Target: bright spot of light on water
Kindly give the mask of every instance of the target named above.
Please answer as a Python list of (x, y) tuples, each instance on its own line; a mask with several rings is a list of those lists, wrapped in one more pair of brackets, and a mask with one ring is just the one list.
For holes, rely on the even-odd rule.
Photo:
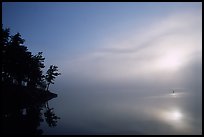
[(173, 120), (180, 120), (182, 118), (182, 114), (180, 112), (176, 111), (172, 112), (171, 111), (172, 119)]
[(183, 123), (184, 117), (183, 113), (178, 109), (176, 108), (172, 108), (174, 109), (157, 109), (156, 112), (156, 117), (164, 122), (175, 125), (176, 124)]
[(176, 93), (173, 93), (170, 95), (175, 96), (176, 96)]
[(177, 110), (171, 110), (167, 111), (163, 111), (162, 113), (162, 116), (165, 121), (168, 121), (168, 123), (171, 122), (176, 122), (181, 121), (181, 120), (183, 116), (181, 112)]

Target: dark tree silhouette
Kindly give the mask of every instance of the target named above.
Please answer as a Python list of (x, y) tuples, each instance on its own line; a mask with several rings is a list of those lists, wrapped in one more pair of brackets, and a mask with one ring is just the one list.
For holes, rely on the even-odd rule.
[(3, 29), (3, 25), (2, 27), (2, 33), (1, 40), (2, 38), (1, 42), (3, 42), (0, 44), (4, 46), (7, 45), (9, 40), (10, 34), (10, 29), (9, 28)]
[(42, 108), (41, 106), (31, 106), (24, 108), (24, 109), (26, 113), (23, 113), (23, 109), (20, 108), (12, 109), (12, 112), (3, 117), (1, 117), (1, 128), (0, 130), (3, 135), (40, 135), (44, 132), (43, 131), (42, 129), (39, 129), (40, 125), (40, 123), (44, 121), (43, 116), (41, 112)]
[(27, 64), (29, 60), (28, 60), (31, 56), (31, 52), (28, 52), (27, 47), (23, 46), (23, 44), (25, 40), (21, 38), (21, 37), (20, 33), (15, 34), (17, 35), (11, 36), (11, 37), (10, 41), (4, 46), (4, 55), (6, 56), (3, 56), (4, 63), (3, 65), (4, 67), (2, 72), (6, 75), (5, 76), (13, 82), (14, 82), (20, 85), (22, 81), (25, 81), (26, 72), (28, 68), (27, 69)]
[(2, 27), (2, 31), (1, 42), (2, 58), (2, 69), (1, 67), (2, 71), (2, 80), (7, 81), (9, 80), (5, 78), (8, 78), (9, 77), (8, 74), (7, 70), (8, 58), (6, 53), (7, 51), (8, 46), (7, 48), (7, 46), (9, 42), (10, 34), (10, 30), (9, 28), (3, 29), (3, 25)]
[(37, 85), (41, 86), (43, 82), (44, 78), (44, 77), (43, 73), (41, 69), (45, 67), (43, 63), (45, 59), (44, 57), (43, 59), (42, 52), (39, 52), (38, 54), (31, 57), (29, 65), (28, 80), (28, 86), (31, 87), (36, 87)]
[[(57, 96), (56, 94), (49, 92), (44, 92), (47, 86), (47, 91), (51, 82), (52, 84), (56, 76), (61, 74), (56, 72), (58, 67), (51, 65), (48, 71), (46, 76), (43, 75), (44, 62), (45, 58), (43, 57), (42, 52), (38, 52), (36, 55), (32, 55), (32, 54), (24, 44), (25, 40), (21, 37), (20, 32), (14, 35), (10, 35), (10, 29), (8, 28), (4, 29), (2, 24), (1, 48), (2, 58), (1, 84), (2, 88), (0, 94), (0, 98), (1, 102), (0, 107), (1, 111), (0, 112), (1, 125), (0, 132), (4, 134), (42, 134), (42, 130), (38, 129), (41, 121), (42, 123), (41, 110), (41, 106), (37, 106)], [(60, 118), (54, 114), (53, 109), (48, 106), (45, 114), (46, 118), (46, 122), (48, 122), (49, 126), (56, 126), (56, 120)], [(38, 88), (42, 88), (43, 86), (43, 90)], [(49, 83), (47, 85), (46, 81)], [(23, 109), (25, 110), (23, 113)]]
[[(53, 70), (50, 70), (51, 73), (50, 72), (48, 76), (46, 80), (45, 77), (42, 70), (45, 66), (44, 67), (44, 62), (45, 58), (43, 57), (42, 52), (38, 52), (36, 55), (32, 55), (31, 52), (28, 51), (27, 47), (23, 45), (25, 41), (26, 40), (22, 39), (20, 33), (18, 33), (13, 36), (10, 35), (10, 29), (8, 28), (4, 29), (2, 24), (2, 39), (1, 43), (2, 55), (2, 81), (5, 82), (12, 84), (16, 84), (21, 85), (24, 83), (24, 86), (27, 86), (33, 88), (39, 87), (45, 89), (47, 85), (45, 79), (46, 81), (47, 80), (49, 84), (52, 83), (53, 77), (53, 76), (60, 75), (51, 72)], [(51, 68), (55, 71), (56, 67)]]
[(46, 121), (49, 127), (53, 127), (57, 126), (57, 120), (61, 118), (57, 116), (56, 115), (54, 112), (54, 108), (50, 108), (48, 102), (46, 104), (46, 110), (44, 114), (45, 118)]
[(47, 82), (47, 89), (46, 89), (48, 92), (48, 89), (50, 85), (50, 84), (54, 84), (54, 82), (53, 82), (56, 77), (57, 76), (62, 74), (57, 72), (58, 71), (58, 67), (54, 65), (50, 65), (50, 68), (47, 70), (45, 78)]

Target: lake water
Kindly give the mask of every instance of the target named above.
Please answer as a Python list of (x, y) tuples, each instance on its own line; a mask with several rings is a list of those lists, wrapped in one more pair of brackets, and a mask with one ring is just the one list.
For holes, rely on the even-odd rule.
[(143, 134), (147, 135), (149, 134), (153, 135), (162, 134), (202, 134), (202, 96), (201, 91), (194, 91), (187, 89), (176, 89), (174, 94), (171, 90), (151, 91), (146, 92), (143, 90), (131, 90), (127, 91), (123, 90), (119, 91), (89, 91), (59, 92), (58, 97), (49, 101), (49, 106), (54, 108), (55, 114), (60, 118), (57, 122), (57, 126), (53, 127), (49, 127), (45, 122), (41, 123), (40, 127), (43, 131), (43, 134), (56, 134), (61, 135), (66, 134), (77, 134), (75, 135), (85, 134), (90, 135), (95, 134), (99, 135), (108, 134)]

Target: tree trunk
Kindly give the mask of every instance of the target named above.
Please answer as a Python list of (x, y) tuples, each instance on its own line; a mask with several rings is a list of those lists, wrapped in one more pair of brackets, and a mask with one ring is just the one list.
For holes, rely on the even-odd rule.
[(48, 83), (46, 91), (48, 91), (48, 90), (50, 83)]
[(48, 100), (46, 103), (46, 108), (49, 109), (51, 109), (49, 107)]

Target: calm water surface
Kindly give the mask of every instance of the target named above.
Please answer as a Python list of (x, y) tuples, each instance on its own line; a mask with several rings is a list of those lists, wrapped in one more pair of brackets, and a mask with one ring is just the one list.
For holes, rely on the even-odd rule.
[(54, 108), (55, 114), (60, 117), (55, 127), (49, 127), (46, 122), (41, 123), (40, 128), (43, 129), (43, 134), (202, 134), (202, 104), (201, 102), (202, 98), (200, 92), (193, 92), (187, 89), (177, 89), (174, 94), (172, 91), (158, 91), (146, 92), (134, 90), (130, 91), (80, 91), (60, 93), (59, 92), (58, 97), (49, 101), (49, 105)]

